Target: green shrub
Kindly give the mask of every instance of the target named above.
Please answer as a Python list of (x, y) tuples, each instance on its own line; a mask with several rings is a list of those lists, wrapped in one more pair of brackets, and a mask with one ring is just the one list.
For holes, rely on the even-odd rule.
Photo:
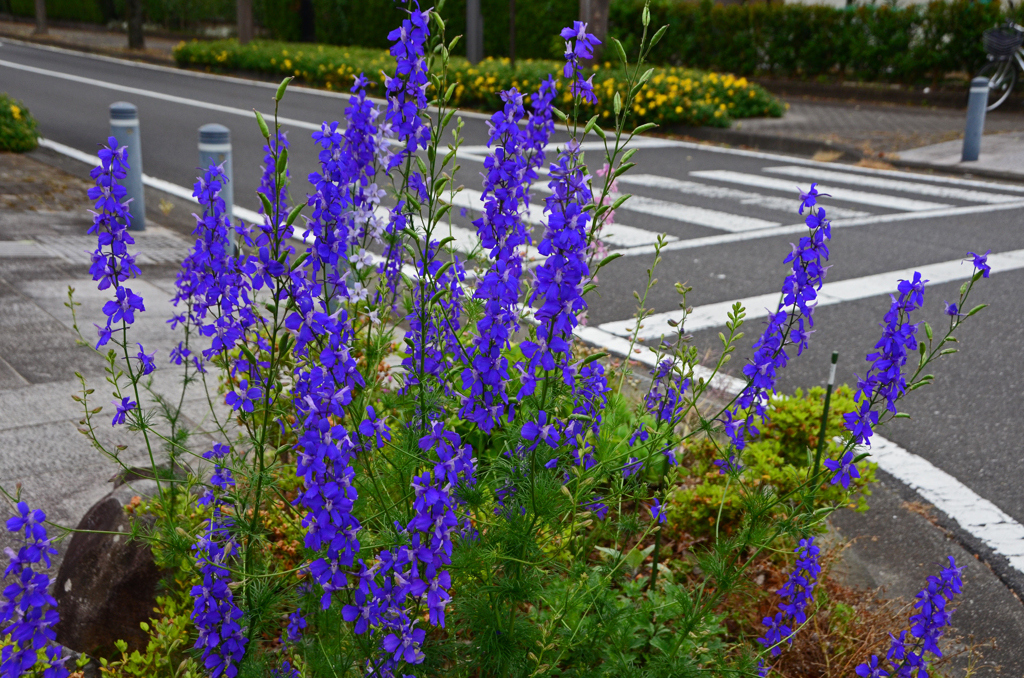
[[(104, 23), (110, 18), (104, 13), (99, 0), (46, 0), (47, 15), (49, 19), (83, 22), (90, 23)], [(20, 16), (34, 17), (35, 13), (34, 6), (34, 0), (10, 0), (10, 8), (13, 15)]]
[[(241, 47), (235, 40), (210, 42), (183, 42), (175, 48), (174, 55), (178, 65), (186, 67), (203, 67), (217, 71), (245, 71), (279, 76), (292, 75), (312, 85), (342, 92), (350, 87), (355, 76), (362, 72), (374, 83), (371, 92), (381, 95), (381, 71), (392, 71), (395, 62), (387, 52), (362, 48), (259, 41)], [(782, 116), (782, 105), (763, 88), (742, 78), (674, 67), (657, 68), (633, 108), (637, 124), (650, 121), (665, 124), (728, 126), (732, 119), (756, 116)], [(453, 58), (450, 65), (450, 79), (458, 83), (454, 92), (452, 105), (495, 110), (501, 107), (500, 91), (515, 86), (524, 92), (535, 91), (546, 77), (554, 75), (563, 95), (563, 104), (569, 97), (559, 62), (543, 60), (518, 60), (514, 68), (507, 59), (487, 59), (475, 66), (460, 58)], [(587, 118), (596, 113), (606, 120), (612, 120), (612, 101), (617, 90), (625, 100), (625, 86), (620, 77), (621, 71), (607, 63), (594, 66), (594, 84), (600, 100), (597, 107), (585, 107), (583, 113)]]
[(7, 152), (26, 152), (36, 149), (38, 133), (37, 123), (23, 103), (10, 97), (4, 93), (0, 93), (0, 151)]
[[(654, 63), (687, 65), (696, 68), (723, 70), (747, 76), (766, 75), (808, 78), (823, 75), (864, 80), (915, 83), (928, 78), (937, 79), (951, 72), (972, 73), (986, 61), (980, 38), (983, 31), (1006, 18), (998, 2), (983, 3), (972, 0), (934, 0), (926, 5), (895, 6), (884, 4), (840, 8), (818, 5), (771, 3), (714, 5), (708, 0), (687, 3), (677, 0), (651, 0), (651, 25), (670, 25), (668, 33), (654, 49), (651, 58)], [(640, 41), (634, 19), (645, 0), (616, 0), (610, 5), (609, 34), (620, 38), (628, 50)]]
[[(825, 389), (816, 386), (805, 393), (799, 388), (793, 396), (778, 396), (774, 397), (770, 421), (761, 428), (760, 436), (748, 444), (743, 456), (746, 476), (754, 486), (768, 484), (780, 494), (793, 490), (806, 480), (817, 444)], [(732, 483), (726, 490), (726, 479), (712, 463), (721, 456), (721, 452), (712, 441), (704, 438), (688, 446), (681, 460), (685, 477), (680, 488), (671, 496), (667, 515), (679, 528), (695, 537), (713, 535), (720, 506), (722, 511), (720, 529), (731, 530), (742, 517), (741, 489)], [(826, 432), (827, 443), (823, 455), (823, 460), (835, 456), (837, 448), (832, 439), (846, 432), (842, 417), (846, 413), (856, 409), (850, 388), (842, 385), (833, 392)], [(861, 511), (867, 509), (866, 497), (871, 494), (869, 486), (874, 481), (876, 465), (866, 461), (860, 467), (861, 477), (851, 482), (851, 496), (857, 498), (851, 507)], [(823, 485), (818, 496), (827, 502), (843, 501), (847, 494), (840, 485)]]

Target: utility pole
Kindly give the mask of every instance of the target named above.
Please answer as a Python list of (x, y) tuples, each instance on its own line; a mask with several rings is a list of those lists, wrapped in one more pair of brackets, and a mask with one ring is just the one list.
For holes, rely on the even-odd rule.
[(48, 33), (47, 23), (46, 8), (45, 0), (35, 0), (34, 4), (35, 8), (36, 29), (35, 29), (34, 33), (40, 35)]
[(244, 45), (251, 41), (253, 37), (253, 17), (252, 0), (237, 0), (236, 4), (238, 43)]
[(128, 43), (129, 49), (144, 49), (143, 18), (143, 0), (126, 0)]

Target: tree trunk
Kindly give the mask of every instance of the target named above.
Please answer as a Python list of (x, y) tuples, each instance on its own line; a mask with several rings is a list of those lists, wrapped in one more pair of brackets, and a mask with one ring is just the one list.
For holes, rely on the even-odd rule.
[(515, 0), (509, 0), (510, 15), (509, 26), (510, 31), (509, 38), (509, 58), (513, 68), (515, 65), (516, 53), (515, 48), (516, 26), (516, 13)]
[(315, 23), (316, 19), (315, 14), (315, 9), (312, 0), (300, 0), (300, 25), (301, 41), (310, 43), (316, 42)]
[(601, 41), (601, 45), (595, 49), (595, 61), (599, 58), (606, 42), (608, 26), (609, 0), (579, 0), (579, 7), (580, 21), (588, 24), (588, 31)]
[(466, 54), (468, 61), (472, 64), (476, 64), (484, 58), (483, 39), (483, 20), (480, 8), (480, 0), (467, 0), (466, 7)]
[(34, 0), (36, 25), (35, 34), (45, 34), (48, 32), (45, 0)]
[(253, 26), (253, 19), (252, 0), (237, 0), (236, 5), (238, 42), (243, 45), (246, 44), (252, 40), (254, 31)]
[(129, 49), (144, 49), (145, 45), (144, 41), (143, 26), (143, 0), (126, 0), (128, 43)]

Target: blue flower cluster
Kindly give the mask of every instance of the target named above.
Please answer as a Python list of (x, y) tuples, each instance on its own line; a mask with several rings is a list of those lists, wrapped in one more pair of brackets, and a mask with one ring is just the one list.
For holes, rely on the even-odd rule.
[[(203, 216), (196, 215), (195, 244), (183, 262), (176, 279), (176, 293), (172, 300), (174, 306), (185, 305), (184, 312), (173, 316), (170, 321), (173, 328), (180, 324), (195, 328), (202, 335), (212, 338), (211, 346), (201, 354), (193, 354), (190, 348), (181, 343), (171, 354), (171, 361), (179, 365), (190, 356), (197, 370), (203, 370), (203, 361), (224, 354), (236, 345), (255, 322), (252, 312), (251, 286), (243, 267), (248, 267), (254, 274), (259, 260), (249, 263), (245, 257), (236, 258), (231, 256), (230, 222), (221, 193), (228, 180), (221, 167), (211, 165), (195, 183), (193, 194), (203, 207)], [(262, 285), (263, 277), (256, 275), (255, 279)]]
[(417, 280), (413, 287), (413, 308), (405, 319), (410, 329), (405, 336), (408, 353), (401, 362), (405, 372), (401, 393), (409, 393), (412, 388), (419, 388), (415, 417), (431, 419), (439, 415), (431, 400), (426, 399), (428, 394), (444, 393), (451, 396), (453, 392), (444, 375), (452, 366), (456, 358), (465, 364), (467, 357), (458, 337), (461, 326), (462, 304), (464, 296), (463, 285), (466, 275), (460, 259), (454, 255), (449, 266), (435, 258), (438, 251), (438, 240), (424, 245), (423, 258), (417, 265)]
[(50, 557), (58, 552), (50, 544), (44, 524), (46, 517), (42, 510), (31, 510), (24, 501), (16, 504), (17, 514), (7, 521), (6, 527), (9, 532), (22, 535), (24, 542), (16, 554), (9, 547), (7, 551), (10, 561), (4, 573), (4, 601), (0, 609), (0, 635), (9, 638), (11, 644), (5, 644), (0, 655), (0, 676), (16, 678), (31, 672), (39, 661), (39, 651), (46, 648), (46, 666), (41, 678), (66, 678), (70, 674), (63, 664), (67, 659), (61, 647), (54, 644), (56, 634), (53, 627), (59, 622), (56, 600), (49, 594), (50, 578), (45, 572), (37, 572), (34, 567), (41, 564), (48, 569), (51, 565)]
[(941, 570), (939, 576), (932, 575), (928, 577), (926, 586), (916, 595), (915, 612), (909, 617), (910, 629), (902, 631), (898, 637), (890, 634), (891, 642), (885, 659), (881, 660), (875, 655), (855, 669), (856, 674), (862, 678), (886, 678), (890, 676), (902, 678), (926, 678), (929, 674), (926, 653), (931, 653), (936, 659), (943, 656), (938, 641), (949, 622), (953, 610), (949, 609), (949, 604), (962, 590), (962, 567), (957, 567), (953, 557), (949, 555), (949, 566)]
[(527, 156), (527, 168), (524, 178), (524, 184), (526, 192), (526, 204), (530, 201), (529, 190), (546, 160), (545, 148), (548, 143), (555, 128), (553, 109), (553, 103), (558, 94), (557, 86), (553, 76), (549, 76), (541, 84), (538, 90), (531, 97), (531, 113), (524, 130), (525, 138), (522, 144), (524, 154)]
[(524, 116), (523, 96), (514, 88), (501, 94), (505, 107), (488, 120), (490, 133), (488, 144), (493, 149), (484, 162), (483, 215), (474, 222), (482, 245), (491, 259), (491, 266), (482, 277), (474, 297), (483, 302), (483, 316), (478, 322), (471, 355), (462, 375), (463, 387), (469, 393), (460, 414), (488, 433), (505, 418), (513, 416), (506, 390), (509, 380), (508, 359), (501, 353), (509, 347), (513, 335), (519, 328), (520, 281), (522, 272), (522, 247), (530, 241), (523, 219), (527, 199), (525, 182), (528, 165), (522, 146), (527, 139), (518, 125)]
[[(821, 569), (818, 559), (820, 548), (814, 544), (814, 536), (800, 540), (795, 551), (797, 555), (796, 567), (778, 593), (782, 600), (779, 604), (779, 611), (772, 617), (765, 617), (762, 622), (767, 629), (764, 635), (756, 641), (769, 650), (772, 657), (781, 655), (781, 643), (786, 641), (791, 644), (795, 626), (806, 622), (807, 618), (806, 609), (813, 600), (813, 594)], [(759, 673), (763, 676), (767, 674), (767, 668), (761, 663)]]
[(884, 400), (886, 409), (895, 415), (897, 411), (896, 402), (905, 394), (906, 386), (903, 370), (910, 353), (917, 350), (918, 344), (916, 337), (918, 325), (910, 323), (910, 314), (923, 305), (926, 280), (922, 280), (920, 272), (916, 272), (911, 280), (901, 280), (898, 285), (899, 298), (892, 296), (889, 310), (884, 317), (882, 336), (875, 345), (876, 351), (866, 356), (871, 365), (864, 378), (859, 380), (855, 400), (859, 405), (859, 411), (844, 414), (845, 425), (853, 435), (854, 443), (867, 444), (879, 419), (878, 407)]
[(357, 275), (372, 263), (372, 258), (368, 259), (364, 247), (370, 242), (380, 243), (385, 223), (375, 213), (385, 192), (375, 183), (378, 162), (386, 164), (391, 154), (377, 122), (380, 111), (366, 96), (366, 79), (361, 75), (356, 78), (345, 114), (348, 125), (343, 132), (338, 132), (338, 123), (323, 123), (321, 130), (313, 134), (313, 141), (319, 145), (320, 172), (310, 174), (309, 181), (315, 192), (307, 199), (313, 210), (306, 235), (313, 235), (321, 269), (316, 274), (329, 285), (328, 296), (333, 297), (342, 291), (342, 283), (353, 266)]
[(382, 551), (373, 567), (369, 568), (363, 562), (354, 594), (354, 603), (342, 608), (343, 619), (355, 623), (354, 630), (359, 635), (371, 630), (383, 636), (380, 642), (384, 654), (373, 668), (381, 676), (393, 676), (400, 663), (417, 664), (425, 659), (421, 648), (426, 631), (416, 627), (416, 612), (425, 602), (430, 624), (443, 627), (445, 623), (445, 608), (450, 598), (451, 575), (444, 567), (451, 563), (452, 537), (460, 523), (457, 516), (458, 500), (453, 493), (456, 486), (475, 483), (475, 470), (471, 446), (462, 442), (459, 434), (446, 430), (442, 422), (433, 422), (430, 431), (417, 442), (422, 452), (436, 451), (437, 460), (432, 469), (415, 476), (412, 481), (414, 517), (404, 526), (396, 525), (409, 543)]
[(535, 269), (536, 283), (529, 301), (530, 305), (540, 304), (534, 315), (538, 324), (536, 341), (523, 341), (521, 347), (527, 359), (525, 366), (521, 365), (522, 381), (519, 398), (534, 394), (540, 375), (559, 369), (567, 386), (572, 386), (574, 374), (570, 368), (572, 335), (587, 305), (582, 295), (584, 282), (590, 274), (585, 255), (588, 228), (592, 215), (583, 208), (593, 200), (579, 145), (575, 140), (569, 142), (550, 169), (549, 194), (546, 200), (547, 229), (537, 251), (547, 258)]
[(231, 452), (227, 445), (217, 444), (202, 456), (214, 462), (214, 470), (210, 482), (213, 489), (198, 497), (197, 504), (210, 507), (213, 513), (204, 523), (201, 534), (193, 546), (196, 556), (196, 563), (202, 576), (202, 583), (193, 586), (191, 592), (194, 602), (191, 618), (199, 634), (194, 648), (202, 651), (201, 659), (212, 678), (234, 678), (238, 672), (238, 665), (243, 658), (248, 640), (241, 625), (243, 612), (235, 603), (230, 585), (231, 577), (227, 564), (237, 550), (237, 544), (231, 535), (232, 519), (223, 509), (226, 503), (223, 496), (234, 487), (234, 480), (229, 469), (222, 465)]
[[(814, 209), (818, 196), (816, 184), (812, 184), (809, 191), (801, 194), (800, 215), (807, 209), (809, 213), (805, 220), (810, 232), (797, 243), (783, 262), (791, 264), (791, 269), (782, 286), (782, 296), (776, 310), (770, 313), (765, 329), (753, 347), (754, 355), (743, 371), (749, 383), (737, 398), (734, 408), (723, 416), (725, 430), (737, 450), (743, 451), (748, 439), (757, 436), (759, 432), (754, 422), (755, 416), (763, 422), (766, 418), (769, 399), (774, 392), (778, 372), (788, 364), (789, 356), (787, 347), (796, 344), (798, 356), (807, 347), (809, 335), (813, 330), (813, 314), (817, 297), (828, 269), (827, 263), (829, 255), (828, 242), (831, 236), (831, 227), (823, 208)], [(732, 461), (718, 465), (722, 468), (738, 468), (738, 462)]]
[(303, 480), (304, 489), (297, 500), (307, 511), (302, 525), (306, 528), (305, 545), (319, 555), (310, 565), (311, 576), (324, 589), (323, 604), (325, 608), (330, 604), (332, 594), (346, 585), (345, 567), (351, 567), (360, 548), (357, 535), (361, 525), (351, 512), (358, 495), (354, 485), (355, 472), (352, 465), (359, 446), (353, 434), (340, 423), (353, 399), (354, 391), (365, 383), (349, 350), (350, 332), (345, 311), (332, 318), (321, 310), (316, 313), (321, 331), (297, 345), (296, 354), (302, 359), (296, 371), (295, 399), (301, 431), (298, 444), (297, 473)]
[(392, 156), (388, 166), (390, 171), (419, 149), (426, 148), (429, 138), (429, 127), (420, 116), (427, 107), (426, 89), (428, 85), (425, 46), (430, 35), (429, 24), (429, 11), (420, 11), (418, 2), (414, 2), (408, 19), (403, 20), (401, 26), (388, 34), (388, 40), (393, 42), (390, 52), (397, 62), (395, 77), (385, 76), (385, 91), (388, 104), (384, 119), (390, 126), (392, 134), (405, 146)]
[(124, 330), (135, 321), (135, 313), (145, 311), (143, 298), (121, 284), (139, 273), (134, 256), (129, 253), (127, 247), (135, 242), (127, 230), (131, 221), (126, 189), (120, 183), (127, 175), (127, 147), (118, 148), (116, 139), (111, 136), (98, 153), (101, 164), (91, 170), (90, 175), (97, 184), (88, 191), (88, 198), (94, 202), (94, 219), (88, 233), (97, 236), (97, 249), (93, 252), (90, 272), (101, 291), (113, 287), (115, 298), (105, 303), (102, 310), (107, 319), (104, 327), (97, 326), (99, 337), (96, 349), (111, 341), (113, 330)]
[[(429, 35), (429, 11), (420, 11), (418, 2), (414, 2), (412, 10), (399, 28), (389, 33), (388, 37), (393, 43), (390, 52), (397, 62), (395, 77), (385, 76), (385, 87), (387, 102), (385, 113), (385, 134), (397, 140), (399, 148), (386, 163), (388, 172), (410, 159), (417, 150), (426, 147), (429, 141), (430, 129), (421, 116), (427, 108), (426, 90), (428, 82), (425, 48)], [(387, 248), (380, 270), (384, 276), (391, 296), (396, 297), (401, 275), (404, 245), (403, 234), (408, 225), (407, 207), (409, 202), (402, 197), (392, 209), (386, 229)], [(424, 189), (423, 178), (414, 170), (407, 174), (407, 188), (418, 194)]]
[(593, 58), (593, 49), (601, 43), (595, 36), (587, 32), (588, 23), (575, 21), (572, 27), (563, 28), (559, 35), (566, 41), (564, 57), (566, 61), (563, 71), (564, 78), (571, 79), (570, 92), (573, 97), (580, 97), (585, 101), (591, 104), (597, 104), (597, 97), (593, 87), (593, 74), (586, 80), (582, 79), (583, 67), (580, 60), (588, 60)]

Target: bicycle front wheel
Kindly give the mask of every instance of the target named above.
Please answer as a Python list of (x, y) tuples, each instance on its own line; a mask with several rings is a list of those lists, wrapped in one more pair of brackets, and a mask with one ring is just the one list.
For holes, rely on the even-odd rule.
[(978, 72), (977, 76), (989, 79), (988, 103), (987, 110), (991, 111), (997, 108), (1005, 102), (1012, 92), (1017, 80), (1017, 70), (1012, 60), (1003, 60), (999, 61), (990, 61)]

